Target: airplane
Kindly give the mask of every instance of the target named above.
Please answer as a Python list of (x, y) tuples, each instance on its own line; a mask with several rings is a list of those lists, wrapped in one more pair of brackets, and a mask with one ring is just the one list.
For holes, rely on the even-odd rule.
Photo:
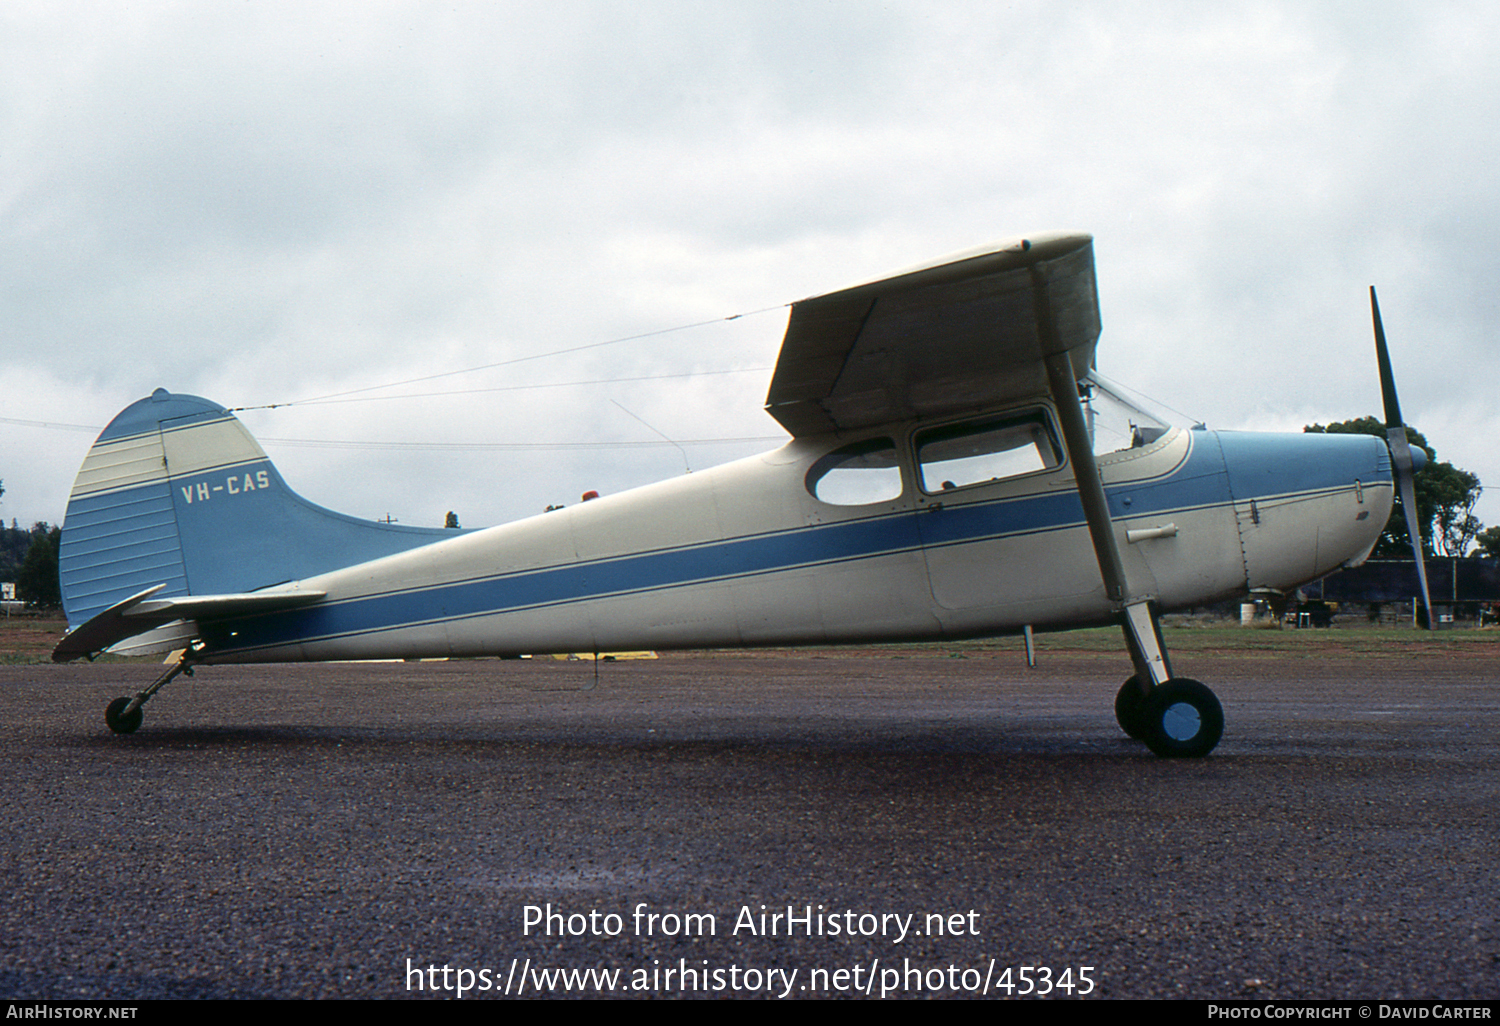
[(1210, 687), (1174, 674), (1159, 624), (1163, 613), (1248, 594), (1280, 596), (1369, 555), (1401, 490), (1413, 539), (1419, 539), (1410, 479), (1422, 462), (1406, 442), (1373, 289), (1371, 297), (1389, 436), (1246, 433), (1171, 426), (1142, 409), (1094, 368), (1100, 326), (1092, 235), (1051, 232), (966, 251), (880, 279), (794, 302), (765, 406), (792, 438), (768, 453), (482, 530), (425, 529), (342, 516), (297, 496), (231, 411), (201, 398), (159, 390), (127, 407), (106, 427), (85, 458), (67, 505), (59, 568), (70, 629), (57, 644), (53, 659), (170, 652), (167, 669), (144, 690), (109, 703), (105, 723), (116, 734), (138, 730), (146, 703), (176, 675), (217, 664), (935, 641), (1024, 634), (1030, 658), (1033, 632), (1118, 624), (1133, 670), (1115, 697), (1117, 723), (1159, 757), (1201, 757), (1222, 738), (1224, 711)]

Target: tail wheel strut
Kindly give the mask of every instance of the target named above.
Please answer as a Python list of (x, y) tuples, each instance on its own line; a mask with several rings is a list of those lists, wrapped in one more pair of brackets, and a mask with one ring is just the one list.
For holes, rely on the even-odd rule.
[(117, 734), (131, 734), (140, 727), (143, 720), (143, 705), (178, 674), (193, 675), (193, 669), (186, 654), (148, 687), (133, 697), (119, 697), (110, 702), (105, 711), (105, 721), (110, 730)]

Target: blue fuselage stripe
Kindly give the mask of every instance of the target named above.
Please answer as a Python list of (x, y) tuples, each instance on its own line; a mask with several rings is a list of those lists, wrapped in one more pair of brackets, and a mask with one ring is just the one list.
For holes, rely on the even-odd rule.
[[(470, 618), (898, 554), (915, 550), (1082, 527), (1085, 519), (1075, 491), (1060, 490), (1006, 499), (948, 503), (940, 510), (916, 510), (570, 564), (562, 564), (349, 599), (202, 626), (207, 647), (214, 655), (405, 628), (438, 621)], [(1263, 489), (1258, 495), (1235, 494), (1218, 441), (1228, 436), (1196, 432), (1188, 457), (1166, 475), (1109, 486), (1107, 493), (1113, 516), (1124, 519), (1230, 506), (1236, 501), (1351, 486), (1349, 452), (1300, 453), (1295, 462), (1269, 446), (1232, 440), (1226, 445), (1242, 462), (1233, 477), (1247, 476)], [(1367, 482), (1378, 482), (1379, 460), (1372, 456)]]
[[(945, 546), (1080, 526), (1085, 522), (1077, 494), (1070, 490), (983, 502), (951, 504), (939, 511), (910, 511), (575, 564), (564, 564), (417, 589), (373, 595), (204, 627), (204, 638), (214, 652), (251, 650), (290, 643), (396, 629), (442, 620), (481, 616), (897, 554), (932, 546)], [(1227, 492), (1220, 489), (1218, 499), (1227, 502)], [(1201, 483), (1194, 491), (1203, 499)]]
[(204, 627), (204, 637), (216, 652), (229, 648), (237, 650), (398, 628), (439, 620), (473, 617), (775, 572), (919, 549), (922, 544), (911, 513), (894, 515), (576, 564), (567, 564), (430, 587), (363, 597)]

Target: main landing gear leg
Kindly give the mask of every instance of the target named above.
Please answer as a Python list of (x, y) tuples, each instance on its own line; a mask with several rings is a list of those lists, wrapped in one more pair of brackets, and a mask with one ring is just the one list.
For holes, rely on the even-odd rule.
[(1115, 706), (1117, 720), (1128, 735), (1144, 741), (1154, 754), (1164, 757), (1200, 757), (1212, 751), (1223, 734), (1223, 709), (1212, 691), (1196, 680), (1173, 677), (1155, 611), (1146, 601), (1126, 606), (1121, 620), (1136, 674), (1126, 681), (1117, 696)]
[(193, 676), (193, 669), (185, 654), (178, 662), (173, 665), (148, 687), (132, 698), (122, 696), (112, 701), (105, 710), (105, 721), (111, 731), (118, 734), (127, 734), (135, 732), (143, 722), (143, 705), (163, 687), (180, 673)]
[(1079, 395), (1079, 382), (1070, 351), (1058, 339), (1051, 294), (1040, 270), (1033, 266), (1033, 295), (1044, 352), (1044, 364), (1083, 512), (1099, 566), (1106, 599), (1122, 606), (1122, 623), (1136, 673), (1126, 683), (1116, 699), (1116, 715), (1125, 732), (1140, 739), (1158, 756), (1195, 757), (1207, 754), (1220, 741), (1223, 724), (1222, 709), (1210, 690), (1194, 680), (1173, 679), (1154, 609), (1128, 581), (1111, 514)]

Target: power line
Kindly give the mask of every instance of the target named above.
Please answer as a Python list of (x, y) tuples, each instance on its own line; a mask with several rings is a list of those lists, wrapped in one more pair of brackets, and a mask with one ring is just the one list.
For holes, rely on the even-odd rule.
[[(392, 399), (408, 399), (551, 388), (559, 388), (675, 379), (743, 373), (765, 372), (773, 368), (761, 366), (626, 377), (557, 382), (547, 382), (468, 389), (354, 398), (328, 398), (269, 405), (228, 408), (228, 412), (283, 408), (293, 405), (331, 404)], [(5, 417), (0, 416), (0, 424), (98, 434), (104, 428), (100, 425), (86, 425)], [(278, 440), (283, 444), (316, 444), (311, 440)], [(717, 444), (718, 440), (699, 440), (688, 444)], [(728, 439), (723, 441), (759, 441), (763, 439)], [(595, 443), (578, 443), (584, 446)]]
[(403, 393), (394, 395), (315, 399), (268, 406), (244, 407), (233, 408), (232, 412), (243, 410), (281, 408), (293, 405), (301, 406), (376, 401), (394, 399), (406, 399), (478, 394), (511, 391), (521, 391), (539, 388), (555, 388), (605, 384), (625, 383), (769, 371), (772, 367), (760, 366), (754, 367), (600, 379), (592, 379), (564, 382), (549, 382), (417, 393)]
[(387, 442), (282, 438), (263, 438), (259, 440), (263, 445), (313, 448), (338, 448), (342, 449), (416, 451), (531, 451), (637, 449), (676, 446), (702, 446), (740, 444), (773, 444), (787, 441), (785, 436), (749, 436), (733, 438), (628, 441), (610, 442), (601, 441), (568, 443), (463, 443), (399, 441)]
[(483, 365), (317, 396), (306, 399), (285, 402), (233, 408), (231, 412), (252, 409), (271, 409), (324, 402), (374, 391), (502, 367), (544, 358), (575, 353), (739, 319), (786, 308), (792, 304), (784, 303), (774, 306), (608, 340), (518, 357)]
[(0, 417), (0, 423), (46, 429), (97, 433), (103, 429), (99, 426), (81, 425), (53, 422), (29, 420), (5, 417)]

